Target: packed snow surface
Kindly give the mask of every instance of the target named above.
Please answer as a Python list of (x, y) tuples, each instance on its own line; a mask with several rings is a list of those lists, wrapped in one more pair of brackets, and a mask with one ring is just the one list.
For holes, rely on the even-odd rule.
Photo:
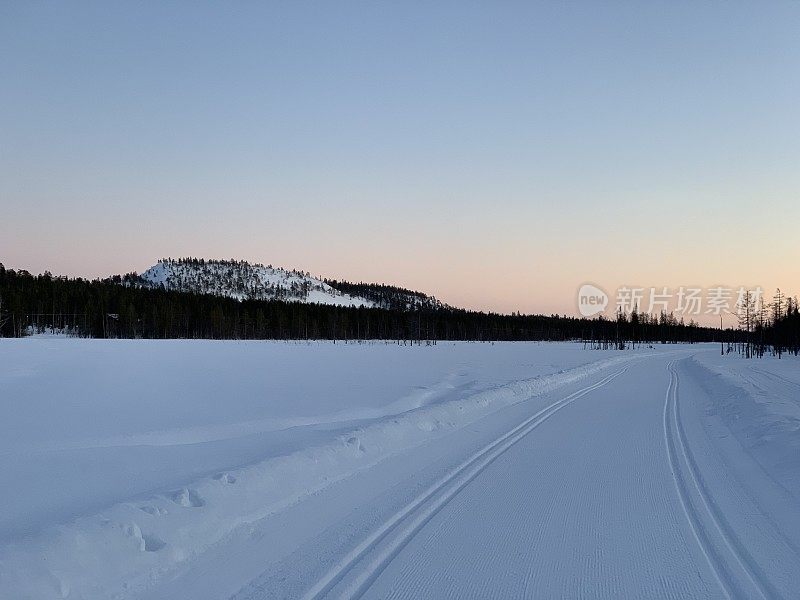
[(745, 360), (734, 355), (720, 356), (717, 346), (660, 346), (621, 352), (584, 350), (582, 344), (442, 343), (437, 345), (111, 340), (35, 338), (0, 342), (0, 476), (6, 484), (0, 511), (0, 598), (38, 598), (513, 597), (795, 597), (800, 582), (800, 363), (796, 358)]

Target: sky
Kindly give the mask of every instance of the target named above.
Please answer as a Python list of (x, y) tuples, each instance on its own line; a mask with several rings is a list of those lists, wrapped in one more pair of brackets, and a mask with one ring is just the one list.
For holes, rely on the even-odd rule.
[(93, 277), (146, 269), (162, 257), (236, 258), (306, 270), (321, 276), (396, 284), (430, 293), (454, 305), (505, 312), (574, 313), (578, 286), (589, 281), (611, 291), (620, 286), (762, 286), (800, 293), (798, 230), (800, 207), (800, 2), (242, 2), (230, 3), (178, 2), (0, 2), (0, 261), (7, 267)]

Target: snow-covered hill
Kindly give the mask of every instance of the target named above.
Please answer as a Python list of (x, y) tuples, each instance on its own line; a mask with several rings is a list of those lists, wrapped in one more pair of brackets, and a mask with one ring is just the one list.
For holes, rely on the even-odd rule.
[(140, 275), (141, 281), (144, 285), (172, 290), (230, 297), (241, 300), (282, 300), (345, 306), (359, 306), (374, 307), (375, 303), (367, 299), (338, 291), (323, 281), (304, 272), (231, 260), (186, 259), (163, 259)]
[[(233, 260), (213, 260), (190, 258), (165, 258), (138, 276), (132, 274), (135, 285), (179, 291), (229, 297), (241, 300), (276, 300), (344, 306), (385, 308), (395, 310), (413, 310), (418, 309), (435, 310), (449, 307), (432, 296), (419, 292), (395, 286), (319, 279), (306, 272)], [(131, 284), (131, 275), (118, 280)]]

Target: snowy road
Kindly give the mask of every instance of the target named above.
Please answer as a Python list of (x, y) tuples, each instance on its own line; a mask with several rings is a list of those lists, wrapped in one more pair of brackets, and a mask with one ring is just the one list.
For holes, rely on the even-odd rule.
[[(429, 347), (179, 343), (116, 343), (29, 340), (9, 346), (0, 373), (0, 401), (9, 415), (0, 453), (0, 475), (14, 486), (0, 513), (0, 598), (256, 600), (279, 598), (797, 598), (800, 587), (800, 362), (796, 356), (747, 361), (735, 355), (721, 356), (717, 346), (660, 346), (623, 352), (585, 350), (578, 344), (445, 345)], [(105, 367), (91, 370), (75, 367), (92, 362)], [(58, 379), (60, 396), (46, 393)]]
[[(599, 598), (795, 598), (800, 588), (800, 562), (797, 501), (740, 446), (731, 443), (729, 434), (721, 445), (712, 429), (702, 426), (705, 395), (696, 364), (684, 354), (644, 359), (605, 375), (541, 408), (418, 492), (398, 510), (379, 520), (369, 533), (341, 555), (302, 593), (303, 597), (390, 598), (584, 597)], [(282, 591), (275, 587), (280, 570), (242, 590), (240, 598), (266, 598)], [(320, 559), (313, 541), (308, 555), (313, 562)], [(293, 567), (294, 576), (307, 571)], [(298, 591), (285, 589), (290, 597)]]

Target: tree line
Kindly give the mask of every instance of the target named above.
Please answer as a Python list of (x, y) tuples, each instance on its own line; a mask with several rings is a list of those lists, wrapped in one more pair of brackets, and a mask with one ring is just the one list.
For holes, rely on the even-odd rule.
[(800, 309), (797, 298), (788, 297), (778, 288), (771, 302), (765, 302), (760, 294), (757, 298), (751, 291), (746, 291), (743, 295), (739, 309), (739, 328), (733, 340), (729, 342), (727, 352), (735, 350), (746, 358), (763, 357), (768, 352), (780, 358), (783, 353), (800, 354)]
[[(269, 339), (372, 340), (397, 340), (402, 343), (434, 343), (440, 340), (499, 341), (552, 341), (583, 340), (587, 346), (624, 348), (632, 344), (699, 342), (734, 343), (738, 332), (700, 326), (693, 322), (686, 324), (668, 313), (656, 318), (645, 314), (619, 315), (615, 319), (601, 318), (589, 319), (555, 315), (502, 314), (458, 309), (437, 303), (423, 303), (410, 307), (377, 308), (336, 306), (274, 300), (238, 300), (226, 297), (128, 285), (122, 277), (92, 280), (43, 274), (33, 275), (23, 270), (5, 269), (0, 263), (0, 336), (20, 337), (32, 332), (51, 330), (67, 331), (75, 335), (98, 338)], [(796, 350), (799, 330), (797, 308), (795, 304), (785, 319), (780, 320), (764, 335)]]
[(432, 309), (446, 308), (443, 304), (434, 297), (420, 292), (396, 286), (382, 284), (362, 283), (364, 282), (355, 283), (330, 279), (325, 279), (324, 282), (340, 292), (353, 296), (364, 298), (381, 307), (395, 310)]

